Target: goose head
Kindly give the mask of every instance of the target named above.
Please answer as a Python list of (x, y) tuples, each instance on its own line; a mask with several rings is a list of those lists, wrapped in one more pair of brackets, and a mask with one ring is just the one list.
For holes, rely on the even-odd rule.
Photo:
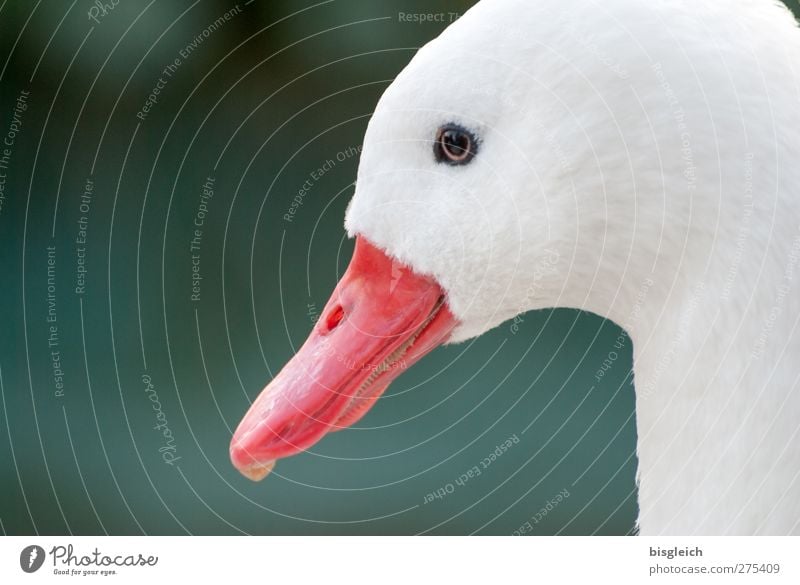
[[(327, 432), (352, 424), (364, 413), (394, 377), (440, 343), (461, 341), (478, 335), (529, 309), (567, 305), (583, 306), (604, 253), (625, 247), (625, 232), (609, 225), (611, 219), (624, 228), (634, 201), (634, 192), (617, 190), (613, 216), (596, 175), (586, 182), (599, 188), (576, 188), (574, 172), (557, 142), (570, 141), (589, 160), (596, 136), (583, 136), (582, 111), (570, 111), (556, 87), (549, 86), (537, 72), (536, 60), (546, 64), (550, 52), (510, 35), (502, 23), (518, 9), (513, 2), (480, 4), (438, 38), (422, 48), (380, 99), (366, 133), (354, 196), (346, 213), (345, 228), (356, 241), (354, 257), (304, 346), (259, 396), (233, 436), (231, 460), (248, 478), (263, 478), (275, 460), (308, 448)], [(579, 105), (585, 110), (596, 107), (600, 95)], [(555, 73), (561, 65), (550, 64), (547, 71)], [(624, 150), (616, 162), (625, 164)]]
[[(724, 39), (747, 20), (756, 23), (750, 34), (766, 37), (775, 34), (798, 36), (787, 12), (764, 1), (765, 14), (738, 14), (724, 3), (708, 2), (701, 9), (688, 1), (653, 7), (637, 0), (615, 0), (600, 10), (588, 0), (483, 0), (418, 53), (381, 97), (366, 132), (355, 192), (345, 217), (346, 230), (356, 241), (353, 259), (305, 344), (256, 399), (233, 436), (230, 452), (234, 465), (250, 479), (263, 479), (278, 459), (309, 448), (328, 432), (346, 427), (361, 418), (394, 378), (437, 345), (473, 338), (531, 309), (575, 307), (609, 317), (645, 341), (660, 329), (666, 307), (681, 307), (693, 293), (692, 285), (719, 252), (720, 225), (727, 231), (733, 213), (722, 185), (740, 182), (747, 149), (739, 126), (721, 125), (709, 112), (730, 112), (733, 94), (744, 96), (735, 115), (757, 114), (758, 104), (746, 98), (756, 78), (772, 65), (763, 59), (756, 68), (748, 48), (728, 52), (743, 78), (734, 80), (708, 53), (709, 37)], [(719, 157), (721, 140), (730, 154)], [(648, 309), (641, 305), (643, 291), (648, 297)]]

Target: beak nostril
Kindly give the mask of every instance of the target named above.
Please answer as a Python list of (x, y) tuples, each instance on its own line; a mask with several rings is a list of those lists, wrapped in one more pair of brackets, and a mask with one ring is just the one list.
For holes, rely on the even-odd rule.
[(344, 308), (340, 305), (336, 305), (331, 311), (328, 315), (326, 321), (327, 330), (330, 331), (334, 330), (342, 321), (344, 317)]

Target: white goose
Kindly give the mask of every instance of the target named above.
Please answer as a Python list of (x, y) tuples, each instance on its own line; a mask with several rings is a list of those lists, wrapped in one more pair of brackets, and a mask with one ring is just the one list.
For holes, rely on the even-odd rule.
[(330, 430), (347, 426), (362, 416), (401, 369), (443, 341), (458, 342), (480, 334), (528, 310), (552, 307), (580, 308), (609, 318), (624, 327), (633, 340), (638, 432), (640, 531), (646, 534), (800, 533), (800, 69), (800, 32), (788, 9), (771, 0), (662, 0), (483, 0), (416, 55), (380, 100), (365, 139), (356, 192), (346, 216), (346, 229), (358, 239), (353, 260), (305, 345), (255, 401), (231, 441), (232, 462), (250, 479), (264, 478), (276, 460), (307, 448)]

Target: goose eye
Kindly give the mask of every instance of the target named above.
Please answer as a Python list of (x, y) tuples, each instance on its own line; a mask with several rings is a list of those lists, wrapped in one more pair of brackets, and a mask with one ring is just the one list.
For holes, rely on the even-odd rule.
[(471, 161), (477, 151), (477, 141), (471, 132), (460, 126), (453, 124), (449, 124), (442, 127), (438, 130), (434, 144), (434, 152), (437, 162), (443, 162), (452, 165), (462, 165)]

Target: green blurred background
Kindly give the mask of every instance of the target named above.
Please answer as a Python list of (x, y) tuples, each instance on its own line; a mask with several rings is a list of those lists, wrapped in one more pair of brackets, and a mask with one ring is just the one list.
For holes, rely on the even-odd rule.
[[(122, 2), (103, 11), (90, 1), (7, 1), (0, 3), (0, 137), (14, 135), (0, 172), (5, 174), (0, 211), (0, 380), (0, 526), (5, 534), (512, 534), (629, 534), (636, 518), (634, 402), (630, 342), (618, 349), (619, 328), (594, 316), (565, 310), (528, 313), (515, 331), (507, 324), (471, 343), (440, 348), (402, 376), (354, 429), (329, 435), (310, 452), (282, 461), (266, 481), (255, 485), (241, 477), (227, 461), (230, 435), (251, 401), (303, 341), (349, 259), (352, 247), (341, 226), (358, 165), (357, 150), (378, 97), (417, 50), (474, 2), (454, 0), (206, 2)], [(213, 179), (198, 251), (189, 249), (204, 188)], [(439, 22), (403, 23), (398, 13), (440, 13)], [(306, 180), (311, 185), (290, 223), (283, 219)], [(480, 462), (511, 437), (513, 445), (483, 470)], [(84, 248), (85, 290), (76, 293), (79, 248)], [(193, 253), (198, 256), (200, 300), (192, 300)], [(599, 383), (595, 375), (611, 352), (618, 353), (613, 365)], [(464, 482), (457, 479), (477, 465), (483, 473)], [(160, 84), (157, 102), (143, 112), (149, 94)], [(88, 208), (81, 206), (88, 181), (93, 187)], [(316, 180), (311, 176), (330, 159), (335, 162)], [(56, 387), (54, 359), (63, 379), (63, 390)], [(75, 244), (85, 226), (87, 244)]]

